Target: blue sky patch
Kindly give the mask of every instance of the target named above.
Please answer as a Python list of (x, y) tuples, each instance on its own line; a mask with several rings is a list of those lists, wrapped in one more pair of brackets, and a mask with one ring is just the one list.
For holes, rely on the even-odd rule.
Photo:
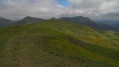
[(59, 4), (65, 7), (71, 6), (71, 4), (67, 1), (69, 0), (56, 0)]
[(3, 0), (0, 0), (1, 3)]
[(3, 0), (0, 0), (1, 3)]

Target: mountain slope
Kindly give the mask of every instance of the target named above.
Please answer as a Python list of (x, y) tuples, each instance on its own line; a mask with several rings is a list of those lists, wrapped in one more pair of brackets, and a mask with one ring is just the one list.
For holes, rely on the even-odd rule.
[(102, 23), (112, 26), (118, 23), (119, 23), (119, 21), (117, 20), (96, 20), (94, 21)]
[(15, 25), (25, 25), (34, 23), (39, 22), (44, 20), (45, 19), (31, 17), (27, 16), (29, 17), (22, 18), (24, 19), (18, 21), (18, 22), (15, 23)]
[(62, 20), (67, 20), (68, 21), (77, 23), (89, 26), (100, 29), (108, 30), (112, 30), (113, 28), (110, 26), (102, 23), (98, 23), (86, 17), (80, 16), (76, 16), (78, 17), (66, 17), (58, 18)]
[(117, 32), (107, 31), (102, 32), (104, 33), (99, 33), (98, 31), (94, 30), (89, 27), (82, 25), (66, 21), (65, 21), (54, 19), (51, 20), (43, 21), (39, 23), (35, 23), (30, 25), (24, 26), (16, 26), (0, 29), (0, 36), (0, 60), (1, 58), (0, 65), (2, 67), (88, 67), (118, 67), (119, 65), (119, 47), (118, 43), (119, 45), (118, 39), (119, 41), (119, 36), (114, 34)]
[(0, 27), (5, 27), (9, 26), (13, 24), (13, 21), (12, 21), (8, 19), (2, 18), (0, 16)]
[(119, 32), (119, 23), (116, 23), (114, 24), (113, 25), (114, 30)]

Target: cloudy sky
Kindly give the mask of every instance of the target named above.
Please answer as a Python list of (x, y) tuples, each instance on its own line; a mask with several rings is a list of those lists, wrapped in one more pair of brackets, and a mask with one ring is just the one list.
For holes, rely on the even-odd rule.
[(82, 16), (89, 17), (93, 19), (103, 20), (101, 19), (110, 20), (119, 20), (119, 0), (0, 0), (0, 17), (2, 17), (10, 19), (20, 19), (26, 16), (29, 16), (42, 18), (46, 18), (57, 17), (55, 18), (62, 17), (66, 17), (71, 16), (69, 17), (76, 16)]

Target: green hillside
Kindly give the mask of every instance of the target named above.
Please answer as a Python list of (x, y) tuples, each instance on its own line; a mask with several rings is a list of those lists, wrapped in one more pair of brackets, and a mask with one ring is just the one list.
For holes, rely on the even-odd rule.
[(82, 25), (66, 21), (54, 19), (49, 20), (43, 21), (42, 22), (24, 26), (15, 26), (11, 27), (3, 28), (0, 29), (0, 67), (119, 67), (119, 34), (118, 32), (106, 31), (100, 31), (95, 29), (95, 30), (89, 27)]

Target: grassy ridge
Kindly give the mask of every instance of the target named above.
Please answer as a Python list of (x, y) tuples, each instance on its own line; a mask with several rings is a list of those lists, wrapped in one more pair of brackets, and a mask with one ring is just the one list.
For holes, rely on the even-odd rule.
[(90, 28), (86, 26), (81, 25), (65, 21), (58, 20), (54, 19), (50, 20), (49, 20), (38, 23), (33, 24), (25, 26), (17, 26), (0, 29), (0, 49), (0, 57), (1, 61), (0, 62), (0, 66), (5, 67), (37, 67), (41, 66), (48, 67), (72, 67), (114, 67), (119, 66), (119, 62), (118, 53), (119, 53), (118, 46), (117, 47), (118, 43), (115, 41), (119, 39), (117, 38), (116, 40), (108, 36), (119, 36), (112, 34), (107, 34), (107, 32), (100, 33), (97, 31)]

